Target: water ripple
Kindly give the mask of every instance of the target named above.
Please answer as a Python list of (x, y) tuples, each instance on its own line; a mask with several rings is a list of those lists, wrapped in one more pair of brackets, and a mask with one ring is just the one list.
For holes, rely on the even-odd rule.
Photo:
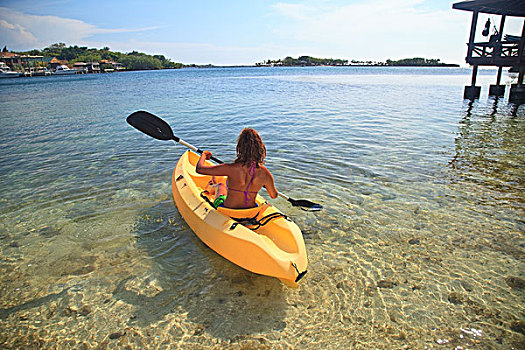
[[(21, 79), (0, 84), (9, 87), (0, 97), (0, 158), (0, 215), (1, 283), (0, 314), (4, 348), (37, 343), (45, 347), (101, 347), (246, 348), (420, 348), (449, 347), (511, 348), (521, 344), (523, 286), (525, 186), (523, 174), (525, 154), (524, 109), (490, 97), (469, 103), (461, 100), (463, 85), (470, 83), (470, 71), (463, 69), (330, 68), (196, 69), (125, 73), (46, 80)], [(125, 122), (126, 116), (138, 109), (149, 110), (168, 121), (177, 136), (226, 160), (234, 159), (236, 134), (245, 126), (256, 127), (268, 147), (267, 165), (274, 175), (279, 191), (323, 204), (323, 212), (304, 212), (280, 198), (270, 201), (288, 214), (303, 230), (309, 257), (309, 271), (299, 290), (287, 289), (276, 279), (255, 275), (241, 269), (207, 248), (192, 232), (173, 205), (170, 186), (171, 170), (185, 149), (172, 142), (160, 142), (138, 132)], [(480, 71), (479, 82), (493, 81), (492, 72)], [(19, 95), (34, 96), (21, 102)]]

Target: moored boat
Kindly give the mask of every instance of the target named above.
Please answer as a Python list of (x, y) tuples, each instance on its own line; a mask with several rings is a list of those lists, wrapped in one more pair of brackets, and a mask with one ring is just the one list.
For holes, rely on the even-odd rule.
[(59, 65), (52, 73), (52, 75), (72, 75), (77, 73), (77, 71), (73, 69), (70, 69), (68, 66), (64, 65)]
[(11, 71), (10, 67), (5, 63), (4, 62), (0, 62), (0, 78), (15, 78), (20, 76), (21, 75), (17, 72)]

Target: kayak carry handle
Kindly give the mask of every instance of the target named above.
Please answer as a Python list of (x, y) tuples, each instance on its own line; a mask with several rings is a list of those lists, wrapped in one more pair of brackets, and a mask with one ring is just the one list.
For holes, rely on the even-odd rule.
[(291, 262), (291, 264), (295, 269), (297, 271), (298, 275), (295, 280), (296, 283), (304, 277), (307, 272), (307, 270), (306, 270), (302, 272), (299, 271), (297, 265), (295, 263)]

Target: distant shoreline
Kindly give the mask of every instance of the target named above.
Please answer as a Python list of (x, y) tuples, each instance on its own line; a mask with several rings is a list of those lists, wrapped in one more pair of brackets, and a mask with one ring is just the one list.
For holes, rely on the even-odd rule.
[(283, 59), (271, 60), (270, 59), (262, 62), (256, 63), (256, 66), (284, 66), (288, 67), (303, 66), (353, 66), (376, 67), (392, 66), (411, 67), (460, 67), (456, 64), (450, 64), (442, 62), (440, 59), (429, 59), (420, 57), (406, 58), (398, 60), (375, 61), (369, 60), (364, 61), (360, 60), (354, 60), (326, 58), (319, 58), (308, 56), (302, 56), (295, 58), (289, 56)]
[(48, 70), (55, 70), (60, 66), (67, 66), (71, 68), (78, 65), (77, 70), (84, 70), (88, 73), (97, 73), (106, 72), (193, 68), (229, 68), (252, 67), (435, 67), (452, 67), (457, 68), (461, 65), (444, 63), (439, 59), (430, 59), (419, 57), (405, 58), (396, 60), (388, 59), (384, 61), (324, 58), (319, 58), (305, 55), (295, 58), (288, 56), (282, 59), (270, 59), (246, 65), (234, 65), (230, 66), (207, 64), (197, 64), (191, 63), (187, 64), (174, 62), (162, 55), (151, 55), (136, 51), (126, 53), (111, 51), (109, 47), (98, 49), (94, 48), (90, 49), (86, 46), (79, 47), (78, 45), (67, 47), (65, 43), (55, 43), (41, 50), (36, 49), (25, 52), (9, 52), (5, 46), (0, 55), (0, 61), (10, 66), (14, 70), (25, 74), (27, 69), (31, 73), (36, 67), (43, 71), (41, 75), (48, 75)]
[(213, 68), (292, 68), (296, 67), (303, 68), (318, 68), (316, 67), (324, 68), (328, 67), (341, 68), (353, 67), (378, 68), (401, 68), (405, 67), (414, 68), (461, 68), (460, 64), (453, 64), (431, 65), (377, 65), (371, 64), (373, 65), (325, 65), (309, 66), (303, 65), (277, 66), (279, 65), (274, 66), (266, 65), (268, 66), (258, 65), (236, 65), (230, 66), (218, 65), (220, 66), (212, 65), (186, 65), (178, 69), (196, 68), (200, 69)]

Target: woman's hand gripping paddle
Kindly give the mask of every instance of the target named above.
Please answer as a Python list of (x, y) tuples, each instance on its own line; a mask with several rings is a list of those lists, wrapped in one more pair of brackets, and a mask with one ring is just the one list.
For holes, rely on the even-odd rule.
[[(202, 150), (186, 142), (173, 134), (171, 127), (162, 119), (146, 111), (136, 111), (127, 117), (127, 122), (140, 131), (158, 140), (173, 140), (183, 145), (197, 153), (202, 154)], [(322, 205), (306, 200), (296, 200), (291, 198), (284, 194), (279, 192), (280, 196), (292, 204), (292, 206), (297, 206), (304, 210), (313, 211), (318, 211), (322, 209)], [(210, 158), (218, 164), (224, 163), (219, 159), (213, 156)]]

